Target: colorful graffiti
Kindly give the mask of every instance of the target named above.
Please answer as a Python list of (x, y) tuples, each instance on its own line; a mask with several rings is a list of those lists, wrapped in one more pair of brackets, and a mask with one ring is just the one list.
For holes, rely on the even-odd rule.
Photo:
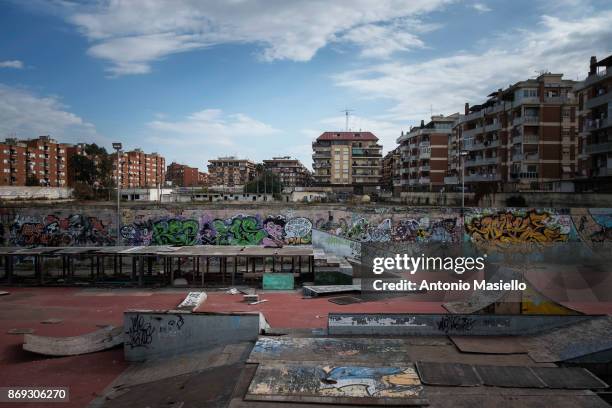
[(573, 215), (574, 224), (576, 225), (576, 230), (587, 244), (592, 244), (608, 242), (612, 242), (612, 211), (605, 209), (590, 209), (587, 211), (580, 211)]
[(509, 209), (489, 213), (466, 215), (465, 226), (465, 233), (472, 242), (481, 243), (539, 243), (566, 242), (570, 240), (572, 229), (571, 217), (567, 215), (559, 215), (547, 210), (515, 210)]
[(75, 214), (63, 217), (51, 213), (41, 219), (37, 217), (25, 216), (16, 216), (10, 228), (10, 245), (21, 246), (93, 246), (114, 245), (115, 241), (106, 224), (95, 216), (86, 216), (79, 214)]
[(169, 219), (154, 222), (152, 232), (152, 245), (172, 245), (189, 246), (198, 244), (199, 223), (195, 220), (189, 219), (185, 220), (181, 219)]

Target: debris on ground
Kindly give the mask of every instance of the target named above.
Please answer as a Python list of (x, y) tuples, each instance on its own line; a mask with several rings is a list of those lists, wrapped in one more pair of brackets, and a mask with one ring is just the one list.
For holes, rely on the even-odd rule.
[(0, 296), (10, 295), (9, 294), (11, 293), (7, 291), (0, 291)]
[(251, 305), (255, 305), (263, 303), (268, 301), (267, 299), (263, 299), (261, 300), (249, 303), (247, 304)]
[(231, 288), (225, 292), (228, 294), (235, 295), (241, 292), (237, 289), (235, 288)]
[(51, 318), (41, 321), (42, 324), (57, 324), (63, 322), (63, 319), (55, 318)]
[(84, 335), (68, 337), (55, 337), (41, 336), (30, 334), (25, 334), (24, 339), (23, 349), (34, 353), (53, 356), (64, 356), (85, 354), (105, 350), (114, 347), (123, 343), (123, 327), (117, 327), (110, 326)]
[(178, 310), (184, 310), (195, 311), (207, 298), (206, 292), (189, 292), (185, 298), (177, 307)]
[(247, 294), (243, 295), (243, 301), (246, 302), (255, 302), (259, 301), (259, 295), (255, 294)]
[(12, 329), (7, 330), (7, 334), (19, 335), (20, 334), (29, 334), (34, 333), (34, 329), (30, 328), (16, 328)]

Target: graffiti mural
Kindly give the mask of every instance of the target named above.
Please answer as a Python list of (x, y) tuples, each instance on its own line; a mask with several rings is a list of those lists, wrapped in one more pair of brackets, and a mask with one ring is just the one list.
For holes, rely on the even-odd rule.
[(549, 210), (516, 210), (508, 209), (493, 212), (466, 216), (465, 225), (465, 233), (472, 242), (481, 243), (539, 243), (566, 242), (570, 240), (572, 229), (571, 216), (556, 214)]
[(577, 231), (584, 242), (588, 245), (607, 242), (612, 242), (612, 210), (608, 209), (593, 209), (583, 210), (579, 209), (573, 211), (572, 216)]
[(75, 214), (64, 217), (51, 214), (41, 219), (37, 217), (27, 216), (16, 216), (10, 228), (10, 245), (21, 246), (93, 246), (114, 245), (115, 239), (104, 222), (94, 216), (86, 216), (79, 214)]
[(447, 218), (431, 221), (429, 217), (422, 217), (418, 219), (411, 219), (399, 220), (393, 228), (392, 234), (393, 241), (404, 242), (458, 242), (458, 233), (459, 229), (457, 226), (458, 218)]
[(287, 244), (291, 245), (310, 244), (312, 241), (312, 222), (308, 218), (302, 217), (296, 217), (288, 220), (284, 227), (285, 233), (285, 239)]
[(286, 396), (288, 401), (292, 401), (291, 397), (298, 397), (302, 402), (317, 398), (317, 402), (327, 402), (326, 397), (374, 398), (415, 398), (421, 395), (423, 388), (416, 370), (412, 366), (394, 367), (336, 366), (331, 366), (290, 363), (282, 364), (267, 364), (260, 364), (246, 394), (255, 395), (279, 395)]
[(199, 225), (198, 221), (190, 219), (175, 219), (162, 220), (154, 222), (152, 227), (152, 245), (172, 245), (187, 246), (196, 245), (198, 241)]

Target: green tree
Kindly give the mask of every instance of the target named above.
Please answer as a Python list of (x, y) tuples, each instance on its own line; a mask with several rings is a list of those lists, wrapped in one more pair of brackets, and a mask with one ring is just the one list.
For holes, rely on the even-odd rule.
[(87, 156), (79, 155), (71, 155), (69, 165), (73, 172), (75, 181), (91, 185), (97, 180), (98, 172), (95, 162)]
[(265, 170), (262, 165), (261, 171), (256, 167), (257, 174), (256, 179), (250, 182), (245, 185), (244, 190), (247, 193), (258, 193), (279, 194), (282, 192), (283, 186), (278, 176), (270, 171)]
[(36, 176), (32, 174), (28, 174), (26, 180), (26, 186), (40, 186), (40, 183)]

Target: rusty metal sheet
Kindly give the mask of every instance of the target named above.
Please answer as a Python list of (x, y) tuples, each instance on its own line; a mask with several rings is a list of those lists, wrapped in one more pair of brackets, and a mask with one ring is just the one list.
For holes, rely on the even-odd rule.
[(423, 393), (423, 387), (412, 364), (382, 367), (356, 366), (339, 366), (319, 364), (303, 364), (297, 363), (263, 363), (259, 365), (244, 399), (259, 401), (309, 402), (316, 403), (365, 405), (372, 406), (423, 405), (427, 403)]
[(460, 351), (466, 353), (495, 354), (522, 354), (527, 353), (527, 349), (516, 336), (451, 336), (450, 338)]
[(539, 377), (534, 374), (530, 367), (512, 366), (494, 366), (481, 365), (477, 366), (474, 366), (476, 371), (482, 380), (484, 385), (499, 387), (526, 388), (545, 388), (546, 386)]
[(583, 368), (577, 367), (532, 367), (533, 372), (550, 388), (567, 389), (604, 389), (608, 387), (606, 383), (594, 375), (589, 371)]
[(459, 386), (478, 386), (483, 384), (472, 365), (457, 363), (446, 363), (424, 362), (418, 361), (416, 365), (422, 383), (428, 385)]
[(260, 363), (270, 361), (300, 361), (345, 362), (349, 361), (355, 363), (386, 364), (390, 361), (399, 362), (408, 362), (413, 361), (409, 353), (411, 346), (409, 342), (403, 339), (376, 339), (354, 338), (316, 338), (268, 337), (260, 336), (251, 353), (248, 362), (253, 363)]

